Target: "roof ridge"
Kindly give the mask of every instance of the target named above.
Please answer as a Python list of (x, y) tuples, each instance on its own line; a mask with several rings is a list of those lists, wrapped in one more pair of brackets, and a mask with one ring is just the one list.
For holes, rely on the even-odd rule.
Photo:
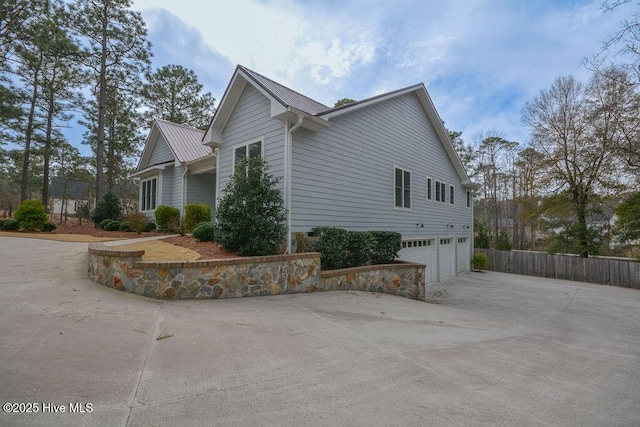
[[(325, 107), (330, 108), (330, 107), (312, 98), (286, 86), (272, 79), (250, 69), (242, 65), (238, 64), (238, 68), (242, 69), (250, 74), (254, 74), (271, 82), (281, 87), (318, 104)], [(273, 93), (265, 87), (260, 82), (256, 80), (257, 83), (261, 85), (264, 89), (269, 91), (269, 93), (277, 98), (283, 103), (289, 105), (289, 104), (276, 94)]]
[(356, 105), (362, 104), (373, 100), (405, 91), (412, 89), (417, 89), (421, 87), (425, 87), (423, 83), (416, 83), (418, 84), (411, 85), (401, 88), (386, 92), (376, 95), (360, 100), (344, 104), (338, 107), (334, 107), (316, 114), (316, 116), (320, 116), (340, 110), (346, 109)]
[(178, 126), (183, 127), (187, 129), (197, 131), (202, 133), (206, 133), (205, 132), (197, 128), (184, 124), (172, 122), (168, 120), (159, 118), (156, 118), (155, 121), (159, 122), (163, 122), (174, 126)]

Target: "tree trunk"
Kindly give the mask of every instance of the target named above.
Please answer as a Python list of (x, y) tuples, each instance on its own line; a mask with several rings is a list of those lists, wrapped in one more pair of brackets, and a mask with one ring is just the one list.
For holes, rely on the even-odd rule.
[[(45, 141), (43, 175), (42, 198), (42, 202), (44, 206), (48, 206), (49, 192), (49, 174), (52, 139), (53, 115), (54, 117), (55, 95), (53, 85), (51, 83), (48, 94), (48, 101), (47, 124)], [(53, 66), (51, 82), (54, 82), (56, 77), (56, 68)]]
[(25, 134), (25, 145), (23, 161), (20, 202), (27, 200), (28, 196), (29, 169), (30, 157), (30, 147), (33, 134), (35, 117), (35, 112), (37, 100), (39, 80), (38, 80), (40, 67), (42, 63), (42, 54), (40, 60), (34, 72), (33, 88), (27, 126)]
[(579, 241), (580, 255), (583, 258), (589, 258), (589, 243), (586, 216), (588, 196), (581, 187), (572, 191), (572, 197), (575, 207), (578, 224), (578, 228), (577, 232)]
[(100, 200), (103, 195), (103, 182), (104, 148), (106, 101), (107, 82), (106, 77), (106, 63), (108, 52), (107, 25), (108, 27), (108, 2), (104, 2), (102, 14), (102, 26), (101, 57), (99, 85), (98, 110), (98, 123), (97, 136), (96, 159), (96, 200)]

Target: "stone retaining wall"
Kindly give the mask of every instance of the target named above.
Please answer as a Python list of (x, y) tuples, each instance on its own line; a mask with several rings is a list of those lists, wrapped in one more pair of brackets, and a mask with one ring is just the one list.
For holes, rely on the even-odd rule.
[(361, 267), (357, 268), (320, 272), (320, 253), (310, 253), (215, 260), (171, 262), (152, 262), (142, 261), (143, 251), (124, 251), (109, 247), (101, 243), (91, 243), (89, 247), (89, 278), (102, 285), (156, 299), (207, 299), (273, 295), (334, 290), (357, 290), (386, 293), (425, 301), (424, 265), (405, 263)]
[(420, 264), (399, 262), (392, 264), (366, 266), (321, 272), (321, 289), (326, 290), (356, 290), (390, 294), (425, 301), (425, 281), (424, 276), (425, 266)]

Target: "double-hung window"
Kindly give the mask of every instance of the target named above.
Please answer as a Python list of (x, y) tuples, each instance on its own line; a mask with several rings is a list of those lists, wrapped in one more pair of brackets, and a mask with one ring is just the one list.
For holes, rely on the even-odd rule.
[(157, 177), (141, 181), (141, 189), (142, 193), (141, 198), (141, 211), (147, 211), (156, 209), (157, 201)]
[(449, 198), (449, 203), (452, 205), (454, 205), (454, 202), (455, 188), (452, 184), (451, 186), (449, 186), (450, 193)]
[(432, 201), (433, 199), (432, 180), (432, 179), (427, 177), (426, 180), (426, 197), (427, 201)]
[(467, 190), (466, 193), (466, 207), (469, 208), (471, 207), (471, 192)]
[(445, 203), (446, 201), (446, 184), (442, 182), (438, 181), (435, 181), (435, 201)]
[(255, 140), (242, 145), (236, 146), (234, 149), (234, 167), (240, 163), (244, 159), (250, 159), (262, 156), (262, 139), (258, 140)]
[(398, 208), (411, 209), (411, 172), (407, 170), (401, 168), (395, 167), (395, 207)]

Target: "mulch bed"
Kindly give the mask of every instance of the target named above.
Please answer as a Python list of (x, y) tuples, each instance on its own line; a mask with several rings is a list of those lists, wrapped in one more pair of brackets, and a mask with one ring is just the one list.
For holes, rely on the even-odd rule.
[[(97, 237), (107, 237), (133, 239), (143, 237), (164, 236), (168, 234), (156, 231), (152, 232), (144, 232), (139, 235), (131, 232), (109, 231), (94, 227), (93, 223), (86, 223), (78, 224), (76, 220), (71, 220), (66, 223), (56, 224), (58, 228), (53, 232), (59, 234), (78, 234), (89, 235)], [(189, 249), (196, 251), (200, 254), (202, 260), (215, 259), (237, 258), (239, 256), (226, 251), (216, 243), (212, 242), (200, 242), (190, 236), (179, 236), (177, 237), (162, 238), (162, 241)]]

